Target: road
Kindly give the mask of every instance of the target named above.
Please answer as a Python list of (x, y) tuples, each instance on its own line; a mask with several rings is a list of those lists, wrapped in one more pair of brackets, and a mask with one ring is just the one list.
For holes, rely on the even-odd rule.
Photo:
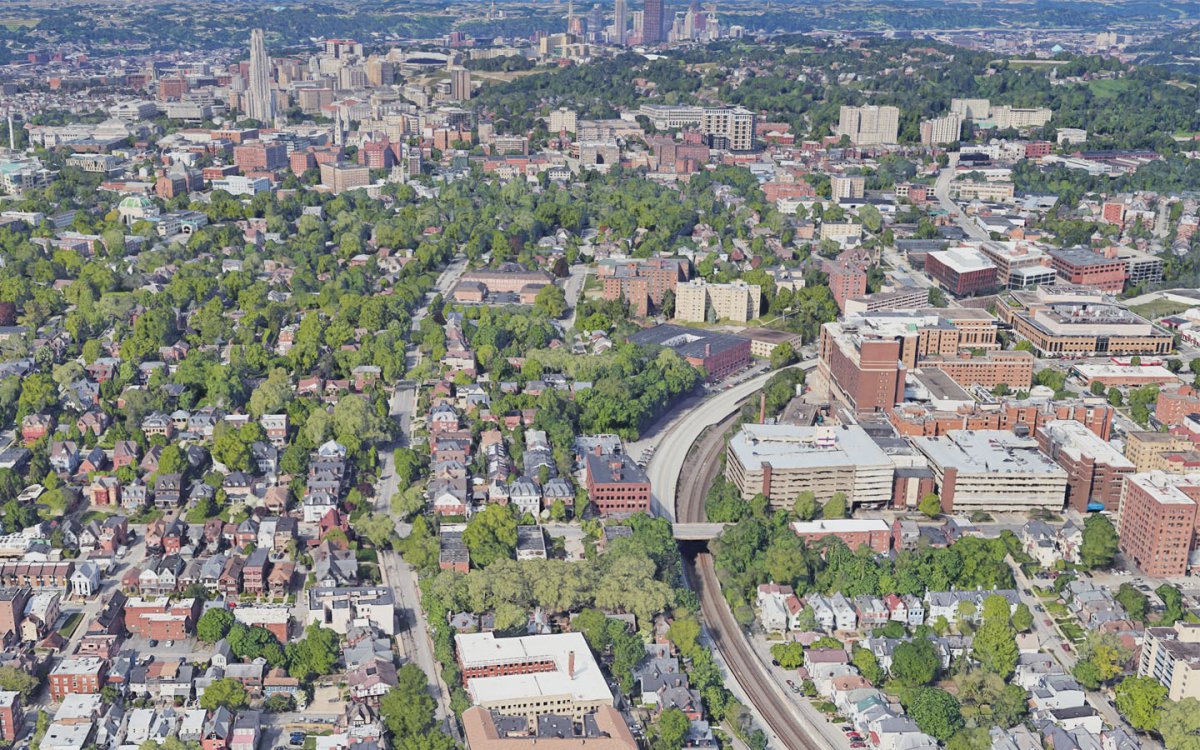
[[(774, 372), (765, 372), (734, 386), (702, 402), (666, 429), (659, 442), (660, 449), (649, 462), (646, 469), (652, 488), (652, 510), (654, 514), (675, 522), (677, 487), (681, 469), (693, 444), (707, 428), (723, 420), (740, 407), (741, 402), (756, 393)], [(817, 360), (809, 360), (794, 366), (807, 370), (814, 369)], [(701, 517), (691, 520), (699, 522), (705, 520)]]
[(564, 293), (569, 312), (567, 318), (561, 322), (562, 331), (570, 331), (574, 327), (577, 307), (581, 297), (589, 269), (586, 264), (576, 264), (569, 268), (570, 275), (564, 283)]
[(955, 176), (957, 160), (957, 154), (950, 154), (950, 161), (946, 167), (941, 169), (935, 183), (934, 194), (942, 208), (948, 213), (952, 221), (962, 229), (970, 239), (979, 240), (989, 240), (990, 236), (980, 227), (965, 216), (957, 205), (949, 196), (949, 187)]

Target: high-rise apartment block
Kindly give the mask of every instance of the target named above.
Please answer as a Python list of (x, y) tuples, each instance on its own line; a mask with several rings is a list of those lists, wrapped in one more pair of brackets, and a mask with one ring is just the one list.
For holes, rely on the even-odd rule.
[(1120, 549), (1145, 575), (1153, 577), (1181, 577), (1188, 571), (1190, 554), (1195, 544), (1197, 501), (1200, 497), (1200, 478), (1195, 475), (1175, 475), (1158, 472), (1128, 474), (1123, 485), (1117, 523)]
[(738, 281), (721, 284), (710, 284), (700, 279), (677, 285), (676, 292), (675, 319), (690, 322), (729, 320), (737, 322), (746, 322), (758, 317), (761, 303), (761, 286)]
[(370, 184), (370, 168), (364, 165), (356, 165), (346, 162), (320, 163), (321, 183), (336, 195), (349, 190), (365, 187)]
[(860, 107), (844, 106), (840, 108), (839, 124), (836, 130), (836, 134), (847, 136), (852, 144), (858, 146), (869, 145), (892, 144), (897, 142), (898, 131), (899, 109), (893, 106), (882, 106), (869, 105)]
[(644, 8), (642, 16), (642, 27), (641, 40), (643, 44), (655, 44), (666, 40), (665, 8), (663, 0), (645, 0)]
[(831, 196), (834, 201), (845, 199), (862, 199), (865, 194), (865, 177), (858, 175), (834, 175), (830, 177), (831, 187)]
[(463, 67), (455, 67), (450, 69), (451, 99), (458, 101), (465, 101), (471, 99), (472, 89), (472, 82), (470, 70)]
[(931, 146), (956, 142), (960, 139), (962, 120), (961, 115), (953, 112), (945, 116), (924, 120), (920, 124), (921, 144)]

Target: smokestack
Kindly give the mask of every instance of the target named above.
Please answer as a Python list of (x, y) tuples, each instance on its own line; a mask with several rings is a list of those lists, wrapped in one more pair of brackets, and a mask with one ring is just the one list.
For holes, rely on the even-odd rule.
[(569, 652), (567, 669), (569, 677), (573, 679), (575, 675), (575, 653), (573, 650)]
[(765, 392), (760, 393), (760, 403), (759, 424), (765, 424)]
[(15, 151), (15, 144), (14, 123), (12, 114), (10, 111), (7, 116), (7, 124), (9, 140), (9, 147), (10, 151)]

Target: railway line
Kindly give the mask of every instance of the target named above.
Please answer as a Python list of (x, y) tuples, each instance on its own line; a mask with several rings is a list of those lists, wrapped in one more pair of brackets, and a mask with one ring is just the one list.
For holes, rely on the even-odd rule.
[[(794, 706), (757, 657), (722, 596), (711, 553), (701, 551), (684, 570), (700, 599), (703, 618), (713, 645), (721, 655), (731, 675), (768, 725), (770, 730), (786, 750), (824, 750), (829, 744), (813, 735), (804, 719), (798, 716)], [(718, 472), (720, 453), (724, 445), (724, 436), (737, 417), (737, 411), (705, 433), (684, 461), (680, 474), (676, 498), (677, 519), (684, 523), (705, 522), (704, 502), (708, 491)]]

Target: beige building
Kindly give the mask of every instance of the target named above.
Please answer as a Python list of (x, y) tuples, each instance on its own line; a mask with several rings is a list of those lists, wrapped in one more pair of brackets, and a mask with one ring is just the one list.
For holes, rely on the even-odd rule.
[(959, 115), (964, 120), (984, 120), (990, 117), (991, 111), (990, 101), (986, 99), (956, 98), (951, 101), (951, 113)]
[(701, 132), (712, 139), (712, 148), (734, 151), (749, 151), (754, 149), (756, 116), (752, 111), (739, 107), (731, 108), (705, 108), (701, 120)]
[(1125, 449), (1125, 455), (1133, 464), (1137, 473), (1156, 471), (1179, 473), (1189, 470), (1182, 462), (1168, 460), (1168, 456), (1193, 450), (1193, 443), (1185, 436), (1153, 431), (1135, 431), (1127, 433)]
[(1169, 690), (1168, 700), (1178, 701), (1188, 698), (1200, 699), (1200, 624), (1180, 622), (1171, 627), (1152, 627), (1145, 630), (1138, 670), (1138, 675), (1152, 677)]
[(862, 199), (865, 194), (865, 177), (857, 175), (832, 175), (831, 180), (831, 196), (834, 201), (845, 199)]
[(729, 440), (725, 477), (737, 486), (743, 498), (748, 501), (760, 493), (766, 495), (774, 508), (790, 508), (800, 492), (811, 491), (822, 501), (841, 491), (853, 505), (883, 505), (891, 500), (894, 469), (893, 462), (862, 428), (856, 425), (804, 427), (799, 426), (747, 424)]
[(463, 712), (462, 720), (467, 746), (472, 750), (637, 750), (639, 746), (620, 712), (611, 706), (601, 707), (582, 722), (575, 722), (566, 717), (558, 717), (545, 721), (528, 721), (522, 718), (500, 716), (477, 706)]
[(792, 346), (793, 351), (799, 352), (803, 341), (800, 334), (787, 331), (782, 331), (763, 328), (747, 328), (738, 335), (751, 340), (751, 355), (760, 358), (769, 358), (777, 347), (787, 344)]
[(676, 285), (675, 321), (700, 322), (722, 320), (731, 320), (737, 322), (745, 322), (758, 318), (761, 301), (761, 287), (738, 281), (722, 284), (710, 284), (700, 279)]
[(1012, 202), (1014, 195), (1014, 187), (1012, 183), (1000, 182), (955, 181), (950, 184), (950, 197), (965, 200), (974, 200), (1008, 202)]
[(451, 67), (450, 72), (451, 94), (451, 99), (458, 101), (465, 101), (470, 99), (472, 94), (472, 80), (470, 71), (463, 67)]
[(850, 222), (822, 222), (819, 236), (821, 240), (831, 239), (836, 241), (847, 240), (859, 240), (862, 235), (862, 225)]
[(1005, 430), (950, 430), (943, 436), (914, 438), (912, 443), (927, 459), (934, 476), (944, 512), (1023, 512), (1038, 509), (1061, 511), (1065, 501), (1068, 477), (1066, 471), (1042, 452), (1034, 439), (1020, 437)]
[(868, 105), (859, 107), (845, 106), (840, 107), (839, 123), (835, 134), (847, 136), (853, 145), (868, 145), (893, 144), (897, 143), (899, 110), (893, 106), (882, 106)]
[(559, 108), (552, 111), (548, 118), (548, 131), (553, 134), (556, 134), (563, 131), (574, 133), (577, 131), (577, 114), (575, 110), (564, 108)]
[(996, 127), (1001, 129), (1012, 128), (1018, 129), (1044, 126), (1051, 120), (1052, 110), (1045, 108), (1022, 108), (1006, 106), (999, 106), (992, 109), (991, 118)]
[(963, 117), (957, 113), (952, 112), (949, 114), (941, 117), (925, 120), (920, 123), (921, 144), (928, 146), (951, 143), (959, 141)]
[(370, 186), (370, 171), (368, 167), (345, 162), (328, 162), (319, 164), (322, 185), (336, 195), (349, 190)]

